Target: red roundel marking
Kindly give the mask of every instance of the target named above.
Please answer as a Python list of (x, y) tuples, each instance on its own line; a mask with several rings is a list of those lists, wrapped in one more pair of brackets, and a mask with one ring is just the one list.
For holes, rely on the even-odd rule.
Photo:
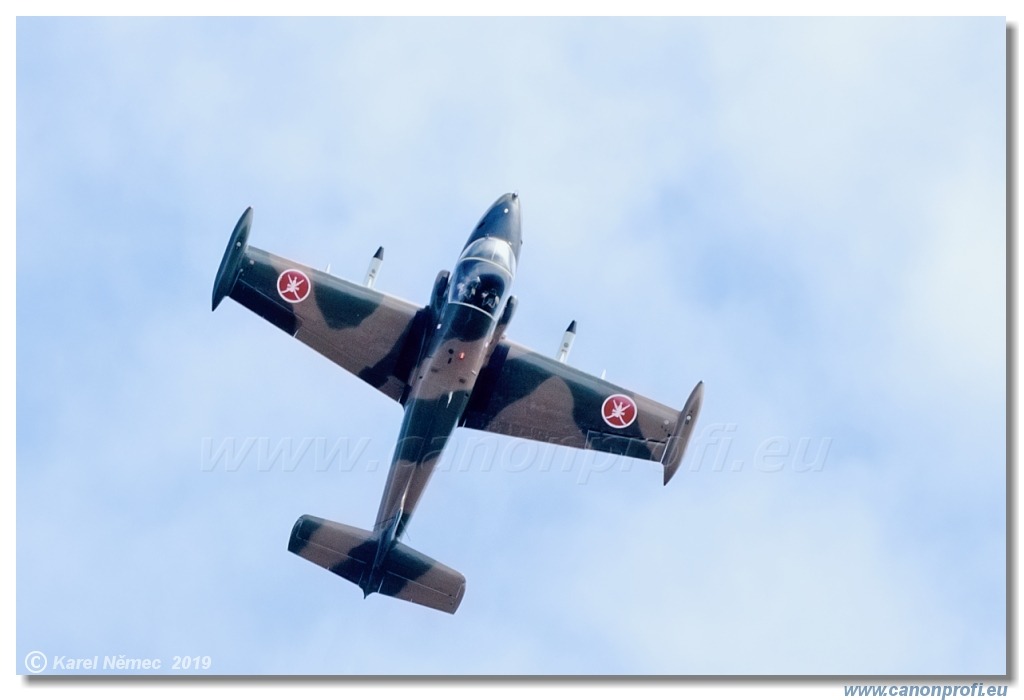
[(619, 429), (627, 427), (633, 423), (637, 416), (637, 408), (635, 403), (630, 397), (620, 394), (615, 394), (606, 398), (602, 405), (602, 416), (604, 420), (609, 426)]
[(297, 303), (303, 301), (308, 295), (311, 289), (311, 284), (309, 279), (305, 273), (295, 269), (288, 269), (281, 273), (277, 281), (277, 289), (280, 296), (285, 300), (291, 303)]

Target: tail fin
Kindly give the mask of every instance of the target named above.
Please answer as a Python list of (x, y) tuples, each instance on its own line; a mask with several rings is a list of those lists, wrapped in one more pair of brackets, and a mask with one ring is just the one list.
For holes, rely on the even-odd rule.
[(304, 514), (297, 520), (292, 530), (288, 549), (292, 552), (358, 585), (366, 594), (376, 592), (449, 613), (455, 613), (461, 602), (465, 588), (465, 578), (458, 572), (400, 543), (394, 543), (384, 562), (382, 576), (379, 581), (371, 581), (371, 571), (377, 547), (377, 539), (372, 532)]

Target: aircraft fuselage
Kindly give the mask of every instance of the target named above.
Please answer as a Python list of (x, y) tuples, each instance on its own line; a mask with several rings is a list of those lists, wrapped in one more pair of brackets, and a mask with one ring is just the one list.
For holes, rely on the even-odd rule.
[(480, 373), (508, 320), (504, 317), (521, 244), (521, 234), (518, 196), (504, 195), (488, 210), (470, 237), (448, 281), (446, 298), (431, 321), (422, 353), (410, 376), (410, 391), (404, 402), (405, 413), (374, 528), (377, 550), (370, 576), (364, 587), (364, 593), (373, 592), (380, 583), (383, 563), (397, 538), (401, 536), (453, 431), (459, 424)]

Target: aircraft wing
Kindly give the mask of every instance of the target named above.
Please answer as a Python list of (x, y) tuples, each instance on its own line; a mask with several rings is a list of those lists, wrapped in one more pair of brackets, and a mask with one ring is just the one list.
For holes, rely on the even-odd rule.
[(465, 427), (561, 445), (594, 450), (661, 462), (664, 466), (664, 483), (668, 483), (680, 464), (699, 412), (703, 394), (703, 384), (698, 382), (681, 412), (509, 341), (501, 340), (481, 374), (463, 418)]
[(406, 389), (408, 375), (419, 348), (406, 347), (419, 342), (415, 325), (427, 322), (420, 308), (408, 302), (386, 295), (367, 287), (349, 282), (248, 245), (247, 240), (252, 218), (251, 207), (241, 217), (230, 240), (214, 285), (213, 308), (228, 296), (360, 378), (394, 400), (400, 401)]

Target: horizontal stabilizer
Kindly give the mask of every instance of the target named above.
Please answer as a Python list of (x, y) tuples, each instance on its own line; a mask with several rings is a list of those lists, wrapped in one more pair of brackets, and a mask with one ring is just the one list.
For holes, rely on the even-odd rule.
[(376, 592), (453, 614), (460, 604), (465, 588), (465, 578), (458, 572), (428, 557), (405, 545), (397, 542), (392, 545), (377, 576), (371, 571), (378, 544), (376, 537), (368, 531), (304, 514), (297, 520), (292, 530), (288, 549), (292, 552), (356, 584), (367, 594)]

